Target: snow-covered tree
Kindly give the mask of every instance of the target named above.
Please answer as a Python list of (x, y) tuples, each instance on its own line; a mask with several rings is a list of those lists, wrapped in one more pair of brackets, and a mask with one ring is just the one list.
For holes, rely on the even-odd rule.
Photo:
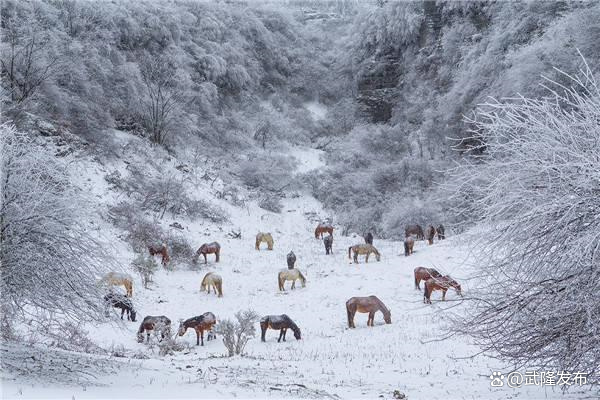
[(546, 82), (550, 95), (540, 99), (520, 98), (486, 104), (473, 122), (474, 142), (485, 142), (455, 172), (456, 192), (462, 203), (466, 198), (472, 205), (461, 210), (476, 218), (478, 239), (474, 243), (482, 267), (473, 280), (467, 317), (457, 329), (472, 336), (485, 351), (494, 352), (518, 366), (549, 367), (567, 371), (597, 372), (600, 365), (600, 242), (600, 91), (592, 71), (585, 65), (577, 76), (565, 75), (568, 85)]

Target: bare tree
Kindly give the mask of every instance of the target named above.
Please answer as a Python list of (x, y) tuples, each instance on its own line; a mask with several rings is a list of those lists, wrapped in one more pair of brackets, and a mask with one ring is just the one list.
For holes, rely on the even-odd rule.
[(594, 76), (587, 66), (578, 76), (566, 76), (567, 86), (550, 81), (550, 96), (539, 100), (521, 98), (487, 104), (479, 112), (474, 131), (484, 142), (485, 149), (473, 148), (475, 155), (455, 171), (455, 189), (462, 202), (466, 199), (473, 204), (463, 209), (472, 217), (476, 214), (478, 225), (476, 248), (477, 258), (483, 265), (477, 274), (471, 296), (467, 319), (456, 327), (459, 331), (472, 336), (483, 349), (495, 353), (519, 366), (556, 368), (560, 370), (589, 372), (592, 379), (600, 365), (600, 293), (597, 286), (600, 281), (600, 114), (600, 91)]
[(178, 108), (183, 99), (183, 91), (179, 86), (175, 78), (177, 69), (176, 65), (165, 56), (157, 56), (145, 55), (140, 62), (140, 66), (142, 79), (146, 89), (147, 98), (143, 102), (143, 117), (145, 127), (149, 133), (152, 142), (160, 145), (164, 144), (172, 129), (172, 123)]
[(0, 125), (0, 159), (2, 163), (0, 175), (1, 202), (0, 207), (0, 262), (2, 266), (0, 281), (0, 298), (2, 302), (2, 326), (8, 330), (19, 317), (31, 319), (44, 314), (60, 316), (59, 320), (65, 322), (102, 318), (101, 294), (94, 278), (112, 263), (101, 251), (101, 247), (90, 234), (83, 222), (87, 220), (84, 200), (80, 192), (72, 183), (65, 159), (56, 159), (51, 147), (24, 134), (17, 133), (13, 126)]
[(269, 121), (263, 121), (257, 127), (254, 135), (254, 139), (260, 143), (262, 148), (265, 149), (266, 147), (266, 143), (270, 140), (271, 136), (271, 125)]
[(240, 311), (235, 314), (236, 321), (235, 322), (228, 319), (221, 320), (215, 328), (215, 332), (223, 336), (223, 342), (228, 351), (228, 356), (238, 355), (242, 353), (249, 339), (255, 336), (256, 332), (254, 325), (258, 318), (258, 315), (253, 311), (248, 310), (244, 311)]

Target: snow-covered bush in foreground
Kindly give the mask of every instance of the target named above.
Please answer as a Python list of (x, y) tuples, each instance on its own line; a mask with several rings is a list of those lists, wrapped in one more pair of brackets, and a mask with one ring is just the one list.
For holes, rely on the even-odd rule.
[(466, 161), (456, 172), (457, 192), (470, 193), (479, 228), (476, 248), (483, 263), (471, 291), (469, 314), (459, 329), (475, 338), (485, 351), (495, 352), (516, 366), (538, 367), (553, 367), (559, 370), (590, 372), (590, 380), (600, 365), (600, 232), (600, 92), (593, 74), (587, 66), (579, 75), (570, 78), (569, 88), (550, 81), (550, 96), (539, 100), (520, 98), (509, 102), (488, 104), (474, 123), (475, 132), (485, 145), (473, 154), (483, 154)]
[(59, 160), (54, 156), (52, 146), (43, 143), (28, 135), (19, 133), (11, 126), (5, 124), (0, 126), (0, 191), (2, 196), (0, 206), (0, 262), (2, 266), (0, 284), (3, 336), (10, 336), (11, 325), (19, 319), (39, 319), (42, 315), (53, 314), (57, 321), (75, 322), (102, 318), (101, 294), (95, 279), (111, 261), (100, 253), (100, 248), (85, 228), (85, 203), (80, 193), (72, 183), (66, 164), (69, 160)]
[(258, 315), (253, 311), (248, 310), (244, 311), (240, 311), (235, 314), (236, 321), (235, 322), (228, 319), (221, 320), (215, 327), (215, 333), (222, 335), (224, 344), (228, 351), (228, 356), (238, 355), (242, 353), (249, 339), (255, 336), (256, 331), (254, 325), (258, 318)]

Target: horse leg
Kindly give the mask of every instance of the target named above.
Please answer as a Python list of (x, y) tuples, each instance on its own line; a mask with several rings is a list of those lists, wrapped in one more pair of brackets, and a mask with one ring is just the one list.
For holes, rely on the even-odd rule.
[(295, 289), (295, 281), (297, 280), (293, 280), (292, 283), (291, 288), (292, 290)]
[(201, 346), (204, 346), (203, 336), (204, 330), (202, 329), (200, 330)]
[(348, 324), (349, 328), (355, 328), (354, 322), (353, 322), (356, 310), (352, 309), (351, 307), (347, 307)]
[(370, 253), (367, 253), (365, 259), (365, 263), (368, 263), (368, 261)]
[(261, 324), (261, 341), (264, 342), (266, 341), (265, 338), (267, 327), (267, 325), (265, 324)]
[(216, 262), (219, 262), (220, 260), (220, 251), (218, 251), (214, 254), (216, 254)]
[(281, 340), (283, 335), (283, 329), (281, 329), (280, 332), (280, 334), (278, 338), (278, 344)]
[(287, 328), (284, 328), (283, 331), (283, 340), (285, 343), (286, 339)]
[(414, 281), (415, 283), (415, 289), (421, 290), (420, 287), (420, 278), (419, 280), (416, 276)]
[(358, 264), (358, 253), (356, 252), (354, 252), (354, 257), (353, 255), (354, 263)]
[(204, 258), (205, 260), (205, 264), (207, 264), (207, 257), (206, 253), (203, 253)]
[(121, 314), (121, 318), (123, 321), (123, 317), (125, 310), (124, 308), (120, 309), (122, 310)]
[(373, 325), (374, 327), (374, 318), (375, 312), (370, 312), (368, 318), (368, 323), (367, 325), (372, 327)]
[(445, 297), (447, 290), (448, 289), (444, 289), (443, 291), (442, 289), (442, 301), (445, 301)]

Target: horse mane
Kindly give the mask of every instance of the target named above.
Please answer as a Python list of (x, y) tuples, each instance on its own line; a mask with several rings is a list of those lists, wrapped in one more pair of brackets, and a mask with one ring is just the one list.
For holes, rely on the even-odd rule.
[(380, 255), (380, 254), (376, 248), (372, 245), (369, 246), (371, 246), (373, 251), (376, 255)]
[(390, 312), (390, 311), (385, 305), (378, 297), (374, 296), (375, 300), (379, 306), (384, 312), (384, 313), (389, 314)]
[(295, 324), (291, 318), (285, 314), (283, 314), (283, 318), (287, 321), (290, 326), (290, 330), (291, 328), (293, 332), (296, 333), (300, 331), (299, 327)]

